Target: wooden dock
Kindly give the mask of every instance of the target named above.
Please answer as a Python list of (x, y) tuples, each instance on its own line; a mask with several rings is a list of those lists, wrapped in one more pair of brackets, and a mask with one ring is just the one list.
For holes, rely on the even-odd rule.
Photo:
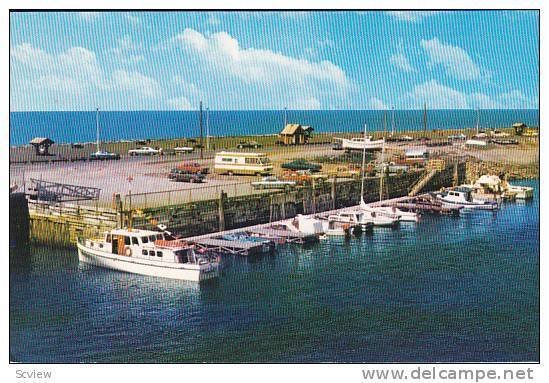
[(244, 230), (248, 233), (257, 235), (264, 238), (276, 241), (280, 241), (288, 243), (294, 243), (303, 244), (310, 243), (314, 242), (318, 240), (317, 236), (313, 234), (306, 234), (298, 232), (294, 232), (289, 230), (281, 230), (270, 227), (259, 227), (254, 229)]
[(246, 256), (261, 253), (265, 245), (264, 243), (235, 240), (227, 240), (216, 238), (203, 238), (197, 240), (191, 241), (200, 249), (213, 250), (218, 252), (231, 254), (234, 255), (244, 255)]

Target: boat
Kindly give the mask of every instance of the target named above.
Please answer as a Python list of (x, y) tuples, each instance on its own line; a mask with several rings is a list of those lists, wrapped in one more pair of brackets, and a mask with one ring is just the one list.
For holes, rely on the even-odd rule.
[(342, 219), (337, 215), (330, 215), (325, 218), (320, 217), (319, 219), (323, 226), (324, 233), (328, 236), (349, 236), (354, 233), (356, 229), (360, 227), (360, 226), (347, 221)]
[(363, 231), (371, 230), (374, 225), (371, 219), (368, 218), (364, 211), (357, 209), (355, 210), (342, 211), (332, 215), (328, 217), (335, 221), (348, 224), (356, 231), (356, 229), (360, 229)]
[(473, 189), (466, 187), (458, 187), (436, 195), (444, 204), (453, 205), (457, 205), (461, 206), (465, 209), (495, 210), (499, 208), (498, 202), (481, 200), (473, 198), (472, 195)]
[(504, 193), (508, 195), (513, 195), (515, 199), (523, 200), (532, 199), (533, 197), (533, 187), (521, 186), (507, 184), (507, 189)]
[(387, 214), (388, 215), (392, 215), (397, 216), (400, 222), (419, 222), (419, 216), (417, 213), (409, 211), (404, 211), (396, 207), (392, 206), (379, 206), (381, 207), (376, 207), (376, 211)]
[(367, 136), (365, 134), (363, 138), (355, 138), (349, 139), (341, 138), (341, 145), (342, 149), (350, 151), (351, 150), (367, 150), (365, 151), (381, 150), (383, 145), (385, 141), (384, 139), (377, 140), (373, 140), (371, 136)]
[(127, 228), (109, 230), (102, 239), (90, 239), (78, 238), (77, 246), (80, 262), (114, 270), (136, 274), (188, 281), (202, 282), (219, 276), (219, 263), (206, 253), (195, 252), (195, 247), (180, 239), (175, 239), (167, 233), (150, 230), (140, 230)]
[(470, 139), (465, 142), (465, 145), (469, 146), (480, 147), (485, 147), (487, 146), (487, 142), (483, 140), (474, 139)]
[[(366, 156), (366, 151), (364, 148), (363, 152), (361, 178), (361, 199), (359, 207), (360, 211), (363, 213), (362, 218), (363, 222), (370, 222), (373, 226), (392, 227), (397, 226), (400, 220), (400, 216), (392, 212), (388, 212), (385, 208), (370, 206), (364, 202), (364, 175)], [(383, 183), (385, 172), (385, 167), (387, 166), (383, 161), (385, 146), (383, 142), (382, 149), (382, 174), (380, 178), (380, 191), (379, 189), (380, 202), (382, 201), (383, 191)], [(366, 137), (366, 126), (364, 134)]]
[(293, 219), (289, 219), (278, 223), (272, 226), (273, 229), (280, 230), (286, 230), (295, 233), (302, 233), (302, 234), (319, 236), (324, 234), (323, 222), (319, 219), (298, 214)]
[[(99, 108), (96, 108), (96, 152), (90, 154), (89, 159), (90, 161), (99, 160), (120, 160), (120, 154), (106, 151), (100, 149), (99, 128)], [(77, 144), (73, 144), (73, 146)]]

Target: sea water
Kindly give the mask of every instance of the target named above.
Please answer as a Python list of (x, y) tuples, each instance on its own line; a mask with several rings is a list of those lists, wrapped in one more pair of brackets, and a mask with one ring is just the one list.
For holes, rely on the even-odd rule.
[(296, 245), (281, 245), (275, 254), (256, 258), (224, 257), (224, 272), (216, 282), (202, 285), (123, 273), (79, 264), (76, 250), (58, 250), (34, 246), (28, 259), (11, 263), (10, 270), (10, 356), (12, 361), (25, 362), (397, 362), (506, 362), (539, 361), (539, 181), (522, 182), (536, 189), (533, 202), (505, 203), (498, 212), (478, 211), (464, 213), (459, 218), (424, 216), (418, 224), (404, 223), (397, 229), (374, 228), (373, 233), (347, 239), (331, 237), (307, 248)]

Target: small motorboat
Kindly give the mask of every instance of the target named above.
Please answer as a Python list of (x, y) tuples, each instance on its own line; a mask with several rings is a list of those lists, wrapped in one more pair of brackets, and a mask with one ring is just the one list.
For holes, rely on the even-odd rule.
[(454, 189), (449, 190), (446, 192), (437, 194), (436, 197), (445, 204), (450, 205), (457, 205), (461, 206), (465, 209), (494, 210), (499, 209), (499, 203), (494, 201), (489, 201), (476, 199), (472, 197), (473, 188), (459, 187)]
[(385, 214), (390, 215), (396, 216), (400, 222), (419, 222), (419, 214), (409, 211), (404, 211), (396, 207), (392, 206), (381, 206), (375, 208), (377, 212)]

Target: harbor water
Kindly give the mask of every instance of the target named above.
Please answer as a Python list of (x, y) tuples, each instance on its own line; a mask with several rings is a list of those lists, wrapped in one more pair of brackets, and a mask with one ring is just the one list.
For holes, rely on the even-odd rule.
[(457, 218), (424, 216), (419, 224), (405, 223), (398, 229), (374, 229), (373, 233), (350, 239), (328, 238), (312, 246), (283, 245), (272, 255), (255, 258), (226, 257), (220, 280), (203, 285), (127, 274), (78, 264), (77, 251), (33, 247), (27, 260), (17, 260), (13, 253), (10, 268), (10, 357), (13, 362), (120, 362), (126, 363), (161, 362), (502, 362), (539, 361), (539, 181), (522, 182), (535, 188), (534, 201), (506, 204), (497, 212), (469, 212)]
[[(199, 124), (199, 113), (195, 111), (102, 111), (100, 114), (101, 136), (102, 141), (113, 141), (155, 138), (197, 137), (200, 133)], [(35, 137), (49, 137), (57, 143), (92, 142), (96, 141), (96, 111), (87, 112), (10, 112), (10, 145), (15, 146), (26, 144)], [(539, 110), (530, 109), (522, 110), (502, 110), (493, 109), (480, 111), (479, 116), (475, 110), (438, 110), (428, 111), (427, 129), (457, 129), (472, 128), (476, 126), (478, 115), (480, 128), (499, 128), (508, 127), (517, 122), (523, 122), (530, 126), (539, 126)], [(279, 134), (284, 124), (284, 112), (270, 110), (268, 111), (212, 111), (204, 115), (204, 124), (209, 121), (208, 130), (204, 130), (204, 135), (221, 136)], [(384, 110), (291, 110), (286, 113), (287, 122), (313, 126), (316, 132), (362, 132), (366, 123), (369, 130), (383, 130)], [(424, 126), (424, 110), (395, 110), (394, 115), (394, 123), (395, 131), (405, 131), (422, 130)], [(387, 115), (387, 126), (390, 131), (393, 126), (393, 116), (390, 111)]]

